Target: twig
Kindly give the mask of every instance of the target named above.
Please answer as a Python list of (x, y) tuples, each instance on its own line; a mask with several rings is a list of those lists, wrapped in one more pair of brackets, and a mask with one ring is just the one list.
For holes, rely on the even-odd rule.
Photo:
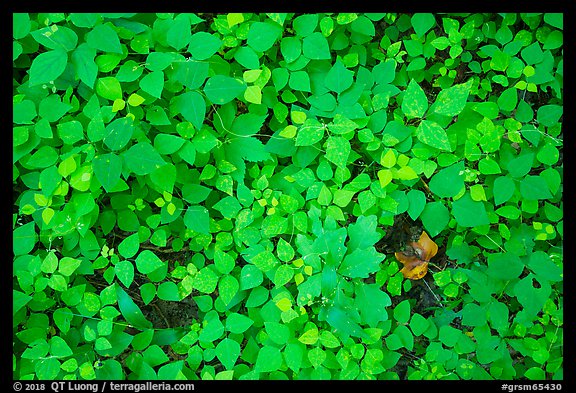
[(428, 283), (424, 280), (423, 280), (425, 284), (428, 288), (434, 297), (441, 306), (444, 307), (444, 306), (441, 300), (440, 299), (430, 287)]

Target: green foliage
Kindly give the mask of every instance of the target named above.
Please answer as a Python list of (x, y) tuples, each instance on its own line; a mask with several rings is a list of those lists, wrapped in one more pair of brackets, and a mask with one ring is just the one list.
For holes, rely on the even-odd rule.
[[(262, 13), (197, 14), (189, 13), (15, 13), (13, 21), (13, 379), (189, 379), (550, 379), (563, 380), (563, 16), (555, 13), (451, 14), (340, 13), (324, 14)], [(393, 244), (400, 222), (425, 231), (440, 246), (422, 280), (406, 280), (393, 253), (406, 245)]]

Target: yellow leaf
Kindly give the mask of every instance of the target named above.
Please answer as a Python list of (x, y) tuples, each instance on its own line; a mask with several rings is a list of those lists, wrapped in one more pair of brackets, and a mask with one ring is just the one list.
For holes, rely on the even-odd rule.
[(388, 169), (381, 169), (383, 170), (379, 170), (377, 174), (380, 184), (381, 187), (384, 188), (391, 182), (392, 178), (392, 172)]
[(125, 107), (125, 101), (121, 99), (115, 99), (112, 108), (112, 112), (117, 112), (124, 109)]
[(248, 86), (244, 93), (244, 97), (248, 102), (256, 104), (261, 104), (262, 97), (262, 93), (259, 86)]
[(280, 136), (285, 138), (290, 139), (295, 137), (297, 131), (297, 127), (293, 125), (287, 125), (279, 134)]
[(145, 100), (144, 98), (139, 95), (135, 93), (132, 93), (128, 99), (128, 104), (131, 106), (138, 106), (142, 104)]
[(387, 149), (389, 150), (385, 153), (383, 152), (380, 160), (380, 164), (385, 167), (388, 168), (392, 168), (396, 163), (396, 156), (393, 150), (391, 149)]
[(171, 215), (173, 215), (176, 210), (176, 205), (175, 207), (174, 203), (170, 202), (167, 206), (167, 212)]
[(291, 309), (292, 304), (289, 298), (283, 298), (281, 299), (280, 299), (276, 302), (276, 306), (282, 311), (284, 312), (289, 310), (290, 309)]
[(49, 224), (55, 213), (55, 211), (51, 208), (48, 207), (42, 211), (42, 218), (45, 224)]
[(34, 199), (37, 205), (40, 206), (46, 206), (48, 203), (48, 199), (42, 194), (37, 193), (35, 194), (34, 195)]

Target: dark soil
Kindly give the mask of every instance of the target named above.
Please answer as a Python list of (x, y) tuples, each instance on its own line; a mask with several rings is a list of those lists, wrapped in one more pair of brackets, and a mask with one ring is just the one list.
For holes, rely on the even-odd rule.
[(142, 311), (147, 319), (152, 322), (154, 329), (159, 329), (181, 327), (189, 327), (194, 321), (198, 319), (198, 309), (196, 304), (191, 297), (188, 297), (179, 302), (171, 301), (166, 301), (159, 299), (155, 299), (153, 302), (146, 306), (142, 307)]

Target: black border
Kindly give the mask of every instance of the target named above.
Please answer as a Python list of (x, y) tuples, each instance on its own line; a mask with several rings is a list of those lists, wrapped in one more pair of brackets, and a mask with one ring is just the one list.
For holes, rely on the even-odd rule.
[[(576, 108), (574, 101), (574, 75), (569, 71), (575, 69), (574, 54), (574, 42), (571, 38), (576, 37), (574, 16), (567, 2), (557, 1), (533, 2), (430, 2), (423, 4), (373, 2), (274, 2), (237, 2), (223, 3), (205, 2), (153, 3), (141, 2), (136, 5), (118, 1), (113, 3), (101, 2), (79, 2), (69, 3), (41, 2), (33, 4), (23, 2), (9, 4), (7, 13), (3, 12), (2, 35), (6, 41), (4, 48), (12, 52), (12, 12), (52, 12), (56, 11), (75, 12), (97, 12), (110, 11), (141, 12), (175, 11), (198, 12), (264, 12), (271, 11), (307, 13), (320, 12), (431, 12), (561, 12), (565, 14), (564, 77), (564, 108)], [(575, 381), (574, 349), (576, 341), (570, 334), (576, 332), (574, 306), (574, 285), (568, 285), (565, 289), (564, 318), (564, 381), (547, 380), (541, 381), (516, 380), (512, 381), (491, 380), (423, 381), (359, 381), (270, 381), (266, 380), (250, 381), (188, 381), (196, 386), (194, 391), (219, 388), (259, 389), (266, 390), (276, 387), (299, 388), (303, 386), (319, 389), (349, 388), (372, 389), (434, 388), (458, 391), (470, 388), (482, 388), (487, 392), (502, 391), (502, 384), (517, 385), (550, 384), (560, 384), (563, 390), (576, 386)], [(2, 379), (13, 392), (11, 337), (4, 333), (2, 349), (6, 351), (2, 356)], [(572, 166), (572, 154), (568, 154), (564, 159), (563, 188), (569, 190), (574, 180)], [(569, 248), (564, 254), (565, 280), (575, 279), (575, 267), (573, 251)], [(574, 219), (574, 208), (564, 210), (564, 238), (572, 236)], [(12, 150), (9, 144), (2, 144), (8, 151), (5, 170), (0, 172), (6, 182), (12, 182)], [(12, 214), (7, 214), (5, 219), (8, 255), (12, 255)], [(2, 279), (9, 281), (11, 285), (1, 285), (5, 299), (12, 299), (12, 275), (4, 274)], [(573, 112), (564, 113), (563, 130), (575, 130)], [(8, 68), (5, 74), (11, 77), (1, 86), (12, 86), (11, 56), (5, 54), (2, 58)], [(564, 134), (564, 148), (575, 148), (573, 131)], [(48, 392), (53, 381), (19, 381), (23, 383), (44, 384)], [(12, 106), (11, 96), (7, 93), (2, 96), (6, 100), (5, 109)], [(141, 383), (146, 381), (122, 381), (122, 383)], [(97, 383), (102, 385), (104, 381), (86, 381), (86, 383)], [(180, 381), (163, 381), (172, 385)], [(4, 300), (4, 304), (10, 305), (12, 301)], [(12, 319), (11, 306), (7, 311)], [(4, 210), (11, 212), (12, 208)]]

